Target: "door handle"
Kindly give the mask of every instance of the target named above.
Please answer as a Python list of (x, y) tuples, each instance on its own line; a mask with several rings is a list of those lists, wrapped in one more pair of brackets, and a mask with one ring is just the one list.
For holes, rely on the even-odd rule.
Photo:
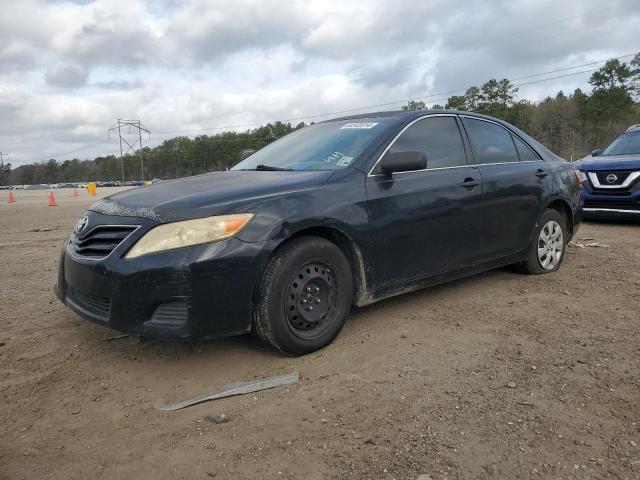
[(480, 182), (475, 180), (471, 177), (467, 177), (461, 185), (462, 186), (470, 190), (480, 185)]
[(536, 173), (536, 176), (541, 179), (545, 178), (548, 174), (549, 173), (542, 169), (538, 169)]

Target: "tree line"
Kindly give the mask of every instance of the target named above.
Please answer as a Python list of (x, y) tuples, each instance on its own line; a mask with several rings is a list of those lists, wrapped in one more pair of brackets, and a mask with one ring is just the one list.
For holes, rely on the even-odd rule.
[[(450, 97), (445, 106), (433, 105), (435, 109), (453, 109), (490, 115), (504, 120), (520, 128), (544, 144), (557, 154), (567, 159), (574, 160), (581, 158), (596, 148), (603, 147), (631, 125), (640, 123), (640, 52), (628, 64), (617, 59), (608, 60), (605, 65), (593, 73), (590, 79), (591, 91), (585, 92), (579, 89), (568, 95), (560, 91), (553, 97), (548, 97), (537, 103), (524, 99), (516, 100), (518, 89), (507, 79), (498, 80), (492, 79), (482, 85), (469, 88), (463, 95)], [(419, 110), (425, 108), (425, 103), (411, 100), (402, 110)]]
[[(610, 60), (601, 68), (593, 73), (590, 79), (591, 91), (586, 93), (579, 89), (568, 95), (561, 91), (539, 102), (516, 98), (518, 89), (511, 81), (491, 79), (482, 85), (469, 88), (463, 95), (451, 96), (445, 105), (433, 105), (433, 109), (452, 109), (481, 113), (497, 117), (515, 125), (540, 141), (560, 156), (572, 160), (580, 158), (595, 148), (602, 147), (630, 125), (640, 121), (640, 52), (628, 63), (615, 59)], [(244, 149), (259, 149), (273, 141), (305, 125), (276, 122), (242, 132), (225, 132), (214, 135), (202, 135), (192, 139), (184, 136), (167, 139), (154, 148), (145, 147), (124, 157), (122, 163), (116, 155), (101, 156), (92, 160), (70, 159), (62, 161), (53, 158), (44, 162), (25, 165), (12, 169), (10, 164), (4, 164), (0, 170), (0, 185), (6, 185), (123, 180), (128, 181), (141, 179), (141, 158), (144, 163), (145, 179), (162, 178), (176, 178), (228, 168), (238, 162), (240, 153)], [(411, 100), (402, 110), (420, 110), (426, 108), (425, 102)]]
[(116, 155), (100, 156), (92, 160), (71, 159), (62, 161), (54, 159), (39, 163), (28, 164), (12, 169), (8, 167), (4, 178), (5, 182), (0, 184), (10, 184), (14, 185), (98, 181), (115, 181), (122, 180), (129, 181), (141, 179), (141, 158), (144, 165), (145, 180), (157, 178), (163, 179), (183, 177), (227, 168), (238, 162), (240, 153), (244, 149), (259, 149), (271, 142), (303, 126), (303, 123), (293, 126), (289, 123), (276, 122), (242, 132), (224, 132), (214, 135), (202, 135), (192, 139), (184, 136), (180, 136), (165, 140), (154, 148), (146, 147), (124, 156), (122, 161)]

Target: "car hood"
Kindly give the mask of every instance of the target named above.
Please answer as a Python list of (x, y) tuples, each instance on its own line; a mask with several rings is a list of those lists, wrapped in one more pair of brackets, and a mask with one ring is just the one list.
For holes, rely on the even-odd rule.
[(640, 170), (640, 155), (607, 156), (606, 157), (592, 156), (590, 155), (573, 164), (577, 169), (585, 171), (622, 170)]
[(90, 210), (108, 215), (141, 217), (159, 221), (169, 221), (200, 217), (233, 211), (234, 204), (265, 197), (314, 188), (326, 182), (333, 172), (326, 171), (224, 171), (156, 183), (150, 186), (133, 188), (110, 196), (92, 206)]

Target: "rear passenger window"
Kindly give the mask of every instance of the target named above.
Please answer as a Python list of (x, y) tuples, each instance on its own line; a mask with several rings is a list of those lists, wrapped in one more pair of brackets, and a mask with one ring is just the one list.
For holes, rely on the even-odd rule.
[(520, 160), (521, 161), (534, 161), (539, 160), (538, 156), (521, 140), (517, 137), (513, 135), (513, 139), (515, 143)]
[(390, 148), (389, 152), (408, 151), (420, 151), (425, 153), (427, 160), (427, 168), (439, 168), (466, 165), (466, 157), (461, 135), (455, 118), (445, 116), (426, 118), (417, 122), (408, 128), (395, 142)]
[(496, 124), (480, 120), (465, 118), (465, 126), (467, 127), (470, 140), (473, 145), (478, 156), (478, 163), (482, 164), (495, 163), (517, 162), (519, 159), (510, 133), (502, 127)]

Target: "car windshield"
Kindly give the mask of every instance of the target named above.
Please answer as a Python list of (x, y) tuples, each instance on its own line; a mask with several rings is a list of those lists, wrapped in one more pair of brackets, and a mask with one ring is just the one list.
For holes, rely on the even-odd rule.
[(630, 133), (621, 135), (603, 150), (600, 156), (630, 155), (640, 155), (640, 133)]
[(337, 170), (349, 166), (364, 150), (390, 120), (389, 118), (365, 118), (367, 119), (345, 120), (315, 124), (296, 131), (266, 146), (234, 166), (231, 170)]

